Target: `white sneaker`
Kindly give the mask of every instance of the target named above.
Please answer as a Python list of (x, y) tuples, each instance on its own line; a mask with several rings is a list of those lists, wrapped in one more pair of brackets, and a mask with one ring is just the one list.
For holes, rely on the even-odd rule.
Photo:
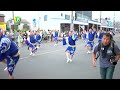
[(87, 51), (87, 54), (90, 54), (91, 52), (92, 51)]
[(30, 53), (31, 56), (33, 53)]
[(71, 62), (72, 62), (71, 58), (70, 61)]
[(71, 62), (69, 61), (71, 60), (67, 59), (67, 63)]
[(33, 54), (32, 52), (32, 56), (35, 56), (34, 52)]
[(4, 70), (5, 72), (7, 70), (7, 66)]
[(35, 47), (38, 49), (39, 49), (39, 46)]
[(89, 54), (93, 52), (89, 51)]

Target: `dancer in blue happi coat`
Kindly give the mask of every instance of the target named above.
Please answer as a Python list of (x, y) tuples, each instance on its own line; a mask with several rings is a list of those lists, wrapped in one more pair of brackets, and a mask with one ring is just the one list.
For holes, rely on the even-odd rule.
[(34, 31), (31, 31), (29, 36), (25, 41), (25, 42), (28, 47), (29, 52), (30, 50), (30, 55), (33, 55), (34, 57), (34, 55), (37, 50), (37, 40), (33, 32)]
[(54, 39), (54, 44), (55, 42), (54, 46), (56, 46), (58, 44), (58, 40), (59, 34), (58, 36), (58, 31), (55, 30), (53, 35)]
[(4, 35), (3, 36), (3, 31), (4, 30), (0, 29), (0, 62), (2, 62), (6, 64), (6, 68), (3, 70), (7, 72), (9, 79), (14, 79), (13, 73), (17, 63), (19, 60), (20, 56), (18, 48), (15, 42), (14, 42), (10, 39)]
[(63, 41), (63, 45), (67, 45), (68, 43), (68, 46), (66, 50), (65, 49), (67, 59), (67, 63), (70, 62), (74, 61), (73, 60), (73, 57), (76, 50), (76, 44), (77, 36), (75, 35), (76, 33), (72, 30), (70, 31), (69, 32), (69, 36), (65, 38), (64, 36)]
[(92, 32), (92, 29), (89, 29), (88, 38), (88, 40), (86, 46), (88, 51), (87, 52), (87, 53), (91, 53), (92, 49), (93, 49), (94, 41), (94, 37), (95, 33)]
[(36, 34), (37, 46), (37, 48), (40, 48), (41, 41), (41, 37), (38, 31), (37, 30)]

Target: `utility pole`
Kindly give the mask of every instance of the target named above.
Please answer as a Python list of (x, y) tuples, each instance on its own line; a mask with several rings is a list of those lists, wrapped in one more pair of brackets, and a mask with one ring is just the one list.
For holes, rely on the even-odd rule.
[(40, 21), (41, 17), (39, 17), (38, 22), (38, 29), (40, 29)]
[(73, 18), (73, 11), (71, 11), (71, 21), (70, 30), (73, 30), (74, 29)]
[(115, 10), (114, 13), (114, 22), (113, 20), (114, 24), (114, 30), (115, 28)]
[(102, 11), (100, 11), (100, 24), (101, 22), (101, 17)]
[(40, 31), (40, 20), (41, 18), (38, 10), (38, 28)]
[(13, 21), (13, 32), (14, 30), (14, 11), (12, 11)]
[[(102, 11), (100, 11), (100, 24), (101, 22), (102, 18), (101, 20)], [(102, 27), (99, 28), (102, 29)]]

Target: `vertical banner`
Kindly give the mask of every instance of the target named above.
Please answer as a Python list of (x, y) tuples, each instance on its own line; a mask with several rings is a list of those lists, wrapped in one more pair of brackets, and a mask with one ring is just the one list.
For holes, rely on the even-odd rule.
[(21, 22), (21, 17), (17, 16), (15, 16), (14, 19), (14, 23), (18, 24), (19, 23)]

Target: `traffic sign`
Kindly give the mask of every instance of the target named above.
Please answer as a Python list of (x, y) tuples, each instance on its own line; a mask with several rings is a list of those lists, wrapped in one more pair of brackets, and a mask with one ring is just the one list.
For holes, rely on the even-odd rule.
[(36, 19), (33, 19), (33, 22), (36, 22)]
[(21, 21), (21, 17), (17, 16), (14, 17), (14, 22), (16, 23), (20, 23)]

